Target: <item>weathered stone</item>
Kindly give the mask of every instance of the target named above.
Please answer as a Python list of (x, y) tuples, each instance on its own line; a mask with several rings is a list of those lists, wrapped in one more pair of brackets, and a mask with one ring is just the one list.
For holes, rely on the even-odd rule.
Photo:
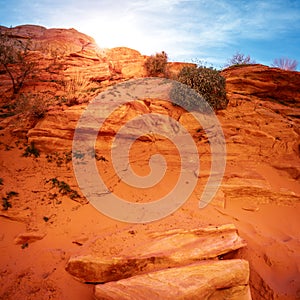
[(217, 227), (210, 227), (202, 229), (188, 230), (173, 230), (154, 236), (152, 242), (135, 249), (131, 249), (127, 257), (97, 257), (89, 255), (71, 257), (67, 263), (66, 270), (75, 277), (84, 282), (107, 282), (166, 268), (190, 264), (197, 261), (207, 259), (214, 258), (245, 246), (245, 242), (238, 236), (235, 226), (230, 224)]
[(249, 279), (249, 266), (247, 261), (238, 259), (217, 261), (207, 261), (182, 267), (172, 268), (133, 277), (114, 282), (110, 282), (102, 285), (95, 286), (95, 298), (100, 300), (109, 299), (136, 300), (161, 299), (214, 299), (247, 300), (251, 299), (248, 283)]
[(37, 232), (27, 232), (25, 233), (20, 234), (14, 239), (15, 244), (19, 244), (30, 243), (40, 240), (44, 238), (46, 234), (45, 233)]
[(254, 96), (263, 100), (269, 100), (290, 105), (294, 108), (296, 107), (300, 108), (300, 92), (299, 94), (300, 79), (299, 72), (293, 71), (287, 71), (276, 68), (272, 68), (258, 64), (253, 65), (239, 66), (225, 69), (221, 73), (226, 79), (226, 89), (230, 99), (233, 94), (241, 96), (245, 95), (250, 96)]

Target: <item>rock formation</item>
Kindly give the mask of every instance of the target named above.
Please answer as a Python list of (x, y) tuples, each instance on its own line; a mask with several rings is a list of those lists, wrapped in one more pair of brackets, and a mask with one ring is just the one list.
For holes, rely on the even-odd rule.
[(128, 254), (120, 257), (99, 257), (91, 255), (70, 257), (66, 269), (71, 275), (84, 282), (95, 283), (106, 283), (95, 286), (95, 299), (192, 299), (196, 298), (207, 299), (241, 299), (250, 300), (251, 296), (248, 283), (249, 279), (249, 266), (247, 261), (236, 259), (223, 260), (223, 256), (245, 246), (245, 242), (239, 237), (234, 226), (229, 224), (215, 227), (202, 228), (191, 230), (173, 230), (152, 234), (152, 240), (138, 247), (127, 249)]
[(219, 227), (201, 228), (193, 230), (173, 230), (169, 232), (161, 233), (157, 236), (151, 242), (134, 249), (128, 249), (128, 254), (122, 257), (104, 258), (89, 255), (89, 253), (85, 256), (71, 257), (66, 267), (68, 272), (83, 282), (104, 282), (113, 281), (137, 275), (168, 268), (179, 266), (187, 265), (198, 261), (216, 258), (245, 246), (245, 242), (239, 237), (234, 226), (230, 225), (224, 225)]
[(95, 286), (95, 298), (100, 300), (109, 299), (118, 299), (122, 300), (131, 299), (141, 300), (154, 299), (203, 299), (252, 300), (248, 284), (249, 274), (249, 267), (247, 261), (234, 259), (223, 261), (207, 261), (182, 267), (172, 268), (150, 273), (100, 285)]
[[(287, 71), (260, 65), (239, 66), (223, 70), (229, 102), (227, 109), (216, 113), (225, 135), (227, 154), (227, 164), (223, 180), (216, 198), (203, 210), (199, 209), (198, 202), (209, 173), (209, 143), (206, 135), (190, 115), (179, 108), (160, 100), (140, 99), (117, 110), (106, 125), (103, 136), (108, 138), (114, 135), (119, 125), (134, 116), (152, 112), (169, 115), (188, 127), (197, 145), (201, 157), (201, 172), (196, 175), (199, 181), (189, 200), (177, 211), (164, 219), (150, 224), (135, 224), (128, 227), (101, 214), (88, 204), (74, 201), (49, 184), (50, 179), (57, 178), (62, 182), (68, 182), (73, 190), (80, 192), (72, 168), (70, 153), (74, 129), (80, 116), (90, 100), (109, 86), (128, 79), (145, 76), (143, 65), (145, 56), (129, 48), (101, 49), (95, 44), (93, 39), (74, 30), (54, 29), (26, 25), (10, 29), (1, 27), (0, 31), (6, 31), (13, 39), (32, 40), (31, 58), (39, 61), (35, 76), (26, 80), (21, 93), (37, 95), (37, 104), (45, 96), (50, 103), (44, 116), (33, 120), (19, 106), (18, 115), (12, 110), (18, 103), (10, 102), (11, 84), (7, 74), (0, 68), (1, 119), (0, 124), (0, 145), (1, 165), (0, 188), (3, 202), (8, 201), (12, 206), (4, 205), (0, 213), (1, 228), (0, 237), (1, 248), (0, 277), (3, 284), (0, 289), (0, 299), (20, 299), (26, 297), (65, 299), (66, 298), (81, 299), (93, 296), (94, 292), (90, 286), (74, 280), (64, 269), (66, 265), (71, 266), (72, 258), (85, 257), (92, 250), (92, 257), (119, 257), (124, 258), (129, 249), (134, 249), (136, 244), (134, 237), (148, 245), (143, 238), (148, 231), (162, 232), (177, 228), (188, 229), (231, 223), (235, 224), (240, 236), (248, 243), (234, 255), (237, 260), (212, 261), (212, 265), (237, 262), (244, 271), (250, 265), (250, 288), (253, 299), (274, 299), (293, 300), (300, 296), (299, 259), (299, 211), (300, 207), (299, 166), (300, 151), (299, 134), (300, 73)], [(101, 149), (96, 153), (98, 169), (107, 175), (109, 184), (122, 195), (130, 195), (133, 202), (152, 201), (154, 196), (170, 192), (166, 189), (174, 182), (178, 160), (168, 144), (161, 140), (145, 136), (133, 146), (134, 166), (139, 170), (149, 170), (149, 157), (159, 149), (171, 162), (171, 171), (162, 185), (148, 196), (145, 191), (132, 192), (118, 181), (109, 168), (110, 158), (107, 149)], [(156, 281), (156, 275), (148, 281), (144, 274), (129, 274), (139, 276), (122, 279), (96, 288), (96, 294), (100, 298), (108, 291), (124, 292), (119, 288), (125, 281), (129, 291), (131, 285)], [(246, 270), (237, 283), (238, 288), (220, 290), (211, 299), (217, 299), (231, 291), (238, 292), (245, 279)], [(39, 157), (23, 157), (24, 151), (32, 141), (40, 153)], [(170, 62), (169, 68), (173, 74), (178, 73), (183, 64)], [(75, 81), (76, 87), (83, 90), (76, 102), (73, 96), (72, 85)], [(7, 200), (5, 195), (11, 191), (19, 192), (19, 197)], [(78, 270), (72, 265), (76, 277), (84, 265), (80, 261)], [(168, 284), (164, 271), (152, 270), (150, 272), (162, 272), (164, 284)], [(169, 276), (177, 276), (178, 269), (172, 269)], [(226, 280), (231, 278), (226, 276), (218, 283), (227, 285)], [(241, 273), (233, 267), (233, 274)]]

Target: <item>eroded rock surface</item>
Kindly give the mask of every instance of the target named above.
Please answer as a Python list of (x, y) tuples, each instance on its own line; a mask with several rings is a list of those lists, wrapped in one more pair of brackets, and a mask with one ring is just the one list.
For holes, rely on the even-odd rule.
[(134, 299), (138, 300), (159, 299), (199, 299), (250, 300), (251, 298), (248, 284), (249, 276), (249, 266), (247, 261), (236, 259), (231, 260), (217, 261), (206, 261), (182, 267), (168, 269), (129, 278), (96, 286), (95, 289), (95, 299), (101, 299), (128, 300)]
[(210, 259), (238, 249), (244, 247), (246, 244), (238, 235), (235, 227), (229, 224), (217, 227), (191, 230), (175, 230), (157, 235), (151, 242), (128, 250), (128, 255), (119, 257), (99, 257), (87, 254), (87, 255), (71, 257), (66, 267), (68, 272), (83, 282), (106, 282), (120, 279), (157, 270), (178, 266), (186, 265), (196, 261)]

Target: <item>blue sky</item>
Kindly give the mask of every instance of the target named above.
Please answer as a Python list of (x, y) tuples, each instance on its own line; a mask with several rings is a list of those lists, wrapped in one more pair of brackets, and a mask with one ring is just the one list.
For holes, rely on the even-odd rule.
[(216, 67), (222, 67), (233, 54), (238, 51), (247, 55), (259, 63), (271, 65), (275, 58), (284, 57), (295, 59), (300, 63), (300, 0), (211, 0), (99, 0), (42, 0), (38, 1), (32, 0), (6, 1), (0, 0), (0, 25), (13, 26), (24, 24), (35, 24), (44, 26), (48, 28), (74, 28), (93, 37), (100, 47), (110, 48), (120, 46), (130, 47), (148, 55), (164, 50), (168, 55), (170, 60), (185, 61), (200, 60)]

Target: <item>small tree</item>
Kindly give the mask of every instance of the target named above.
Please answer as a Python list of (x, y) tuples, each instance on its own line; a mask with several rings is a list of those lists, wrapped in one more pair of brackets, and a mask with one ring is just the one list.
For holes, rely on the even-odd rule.
[(285, 70), (291, 71), (295, 71), (297, 68), (298, 62), (296, 60), (288, 58), (277, 58), (275, 59), (274, 60), (272, 66), (275, 67)]
[(163, 51), (161, 53), (157, 53), (154, 55), (152, 55), (146, 59), (145, 63), (144, 67), (145, 66), (148, 76), (153, 76), (164, 75), (166, 74), (166, 70), (168, 59), (168, 58), (167, 54)]
[(11, 79), (13, 91), (13, 96), (17, 95), (23, 86), (25, 81), (32, 75), (34, 71), (37, 66), (37, 61), (29, 59), (30, 55), (30, 41), (29, 39), (24, 42), (11, 37), (6, 33), (0, 33), (0, 64), (4, 69)]
[(245, 55), (239, 52), (236, 52), (228, 61), (228, 63), (224, 66), (227, 67), (239, 65), (242, 65), (255, 64), (255, 61), (251, 59), (251, 57), (249, 55), (245, 56)]

